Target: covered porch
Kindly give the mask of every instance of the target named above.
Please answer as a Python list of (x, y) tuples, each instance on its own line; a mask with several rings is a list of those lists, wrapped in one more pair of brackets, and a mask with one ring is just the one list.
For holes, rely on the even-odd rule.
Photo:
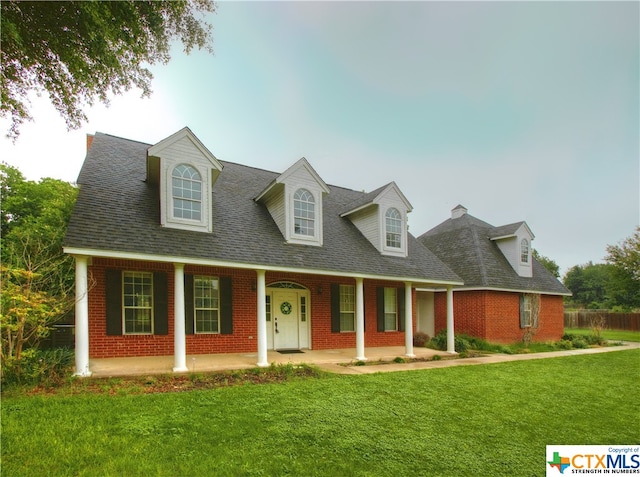
[[(174, 356), (163, 356), (89, 359), (93, 377), (149, 375), (158, 374), (169, 374), (173, 372), (174, 362)], [(344, 349), (314, 350), (303, 350), (297, 353), (283, 354), (277, 351), (270, 350), (266, 353), (268, 361), (273, 364), (306, 364), (324, 367), (331, 364), (337, 368), (340, 364), (354, 362), (354, 349), (349, 347)], [(243, 369), (248, 369), (256, 367), (257, 357), (257, 353), (232, 353), (187, 355), (187, 368), (186, 373), (199, 373)], [(401, 345), (390, 347), (373, 347), (367, 348), (367, 362), (372, 364), (379, 361), (391, 361), (397, 357), (404, 357), (407, 349)], [(419, 359), (429, 359), (436, 355), (445, 355), (449, 353), (426, 348), (414, 348), (414, 356)]]

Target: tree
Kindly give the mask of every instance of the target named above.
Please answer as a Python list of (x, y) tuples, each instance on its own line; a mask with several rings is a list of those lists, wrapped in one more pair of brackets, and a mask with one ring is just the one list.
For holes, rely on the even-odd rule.
[(556, 262), (549, 258), (540, 254), (534, 248), (533, 253), (534, 258), (539, 262), (551, 273), (557, 278), (560, 278), (560, 267), (556, 263)]
[(1, 36), (0, 115), (12, 119), (8, 135), (15, 140), (19, 135), (20, 124), (32, 119), (29, 113), (28, 94), (46, 92), (54, 106), (64, 118), (69, 129), (78, 128), (87, 118), (82, 108), (85, 104), (92, 105), (96, 99), (108, 105), (109, 94), (119, 94), (134, 87), (141, 89), (144, 97), (150, 95), (152, 75), (146, 65), (169, 62), (172, 39), (180, 40), (187, 54), (195, 47), (211, 51), (211, 27), (203, 18), (204, 14), (216, 11), (214, 0), (130, 1), (91, 1), (55, 2), (1, 1)]
[(640, 307), (640, 227), (636, 227), (634, 234), (615, 246), (611, 245), (607, 246), (607, 255), (605, 259), (612, 268), (612, 272), (610, 286), (610, 293), (616, 305), (622, 309), (631, 309)]
[(595, 264), (589, 262), (584, 265), (577, 265), (568, 270), (563, 281), (566, 287), (570, 289), (573, 294), (571, 301), (575, 304), (584, 308), (599, 309), (607, 309), (612, 306), (611, 299), (609, 292), (612, 269), (612, 266), (608, 264)]
[(1, 163), (0, 168), (0, 189), (2, 193), (2, 228), (3, 238), (0, 244), (0, 253), (2, 264), (0, 268), (0, 343), (0, 355), (5, 366), (7, 359), (20, 360), (23, 348), (28, 344), (36, 346), (40, 339), (47, 337), (54, 322), (74, 306), (74, 259), (62, 252), (62, 242), (78, 190), (70, 184), (54, 179), (44, 179), (39, 182), (26, 181), (21, 173), (15, 168)]

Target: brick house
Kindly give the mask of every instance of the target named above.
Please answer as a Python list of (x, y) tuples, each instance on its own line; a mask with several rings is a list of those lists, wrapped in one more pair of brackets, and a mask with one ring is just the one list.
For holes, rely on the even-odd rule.
[(174, 371), (186, 371), (186, 355), (257, 351), (257, 366), (268, 366), (267, 350), (288, 350), (354, 348), (354, 358), (366, 360), (366, 347), (405, 345), (407, 355), (413, 355), (412, 337), (418, 322), (416, 305), (419, 289), (443, 290), (431, 304), (420, 303), (424, 313), (436, 314), (438, 327), (447, 326), (450, 353), (453, 349), (453, 288), (463, 283), (459, 276), (407, 231), (407, 215), (413, 207), (393, 181), (368, 194), (326, 184), (304, 157), (279, 173), (218, 160), (187, 127), (153, 145), (99, 133), (88, 137), (88, 153), (78, 178), (79, 194), (63, 247), (76, 260), (76, 374), (90, 375), (91, 358), (139, 356), (174, 356)]
[[(563, 296), (568, 296), (572, 293), (533, 257), (531, 244), (534, 236), (527, 224), (522, 222), (495, 227), (468, 214), (466, 208), (459, 205), (452, 210), (452, 217), (417, 238), (421, 242), (460, 277), (465, 284), (454, 287), (454, 309), (456, 333), (468, 334), (494, 342), (512, 343), (523, 339), (524, 334), (537, 325), (533, 339), (538, 341), (559, 340), (563, 334)], [(432, 335), (446, 327), (445, 293), (422, 289), (417, 292), (417, 302), (419, 321), (417, 328)]]

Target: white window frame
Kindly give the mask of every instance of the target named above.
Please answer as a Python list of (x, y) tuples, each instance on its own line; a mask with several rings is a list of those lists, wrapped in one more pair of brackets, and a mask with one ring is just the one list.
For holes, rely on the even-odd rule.
[[(305, 188), (297, 188), (293, 195), (293, 234), (298, 237), (303, 237), (307, 239), (314, 239), (317, 235), (317, 202), (313, 193)], [(311, 223), (311, 227), (304, 227), (304, 230), (309, 231), (310, 228), (311, 233), (299, 232), (298, 220)], [(312, 206), (310, 210), (312, 217), (304, 216), (309, 213), (309, 205)]]
[(532, 301), (531, 296), (524, 294), (523, 297), (523, 311), (524, 317), (522, 321), (524, 328), (532, 327)]
[[(163, 174), (163, 194), (161, 202), (161, 224), (166, 227), (201, 232), (212, 232), (210, 187), (211, 181), (211, 168), (191, 162), (174, 162), (166, 165)], [(180, 166), (186, 166), (190, 167), (200, 175), (201, 192), (200, 203), (200, 220), (178, 217), (175, 215), (174, 204), (175, 198), (173, 192), (173, 176), (175, 169)]]
[[(122, 271), (122, 329), (124, 335), (152, 335), (154, 332), (154, 298), (153, 293), (154, 285), (152, 272), (130, 271)], [(128, 311), (132, 311), (136, 322), (140, 320), (136, 316), (140, 311), (148, 311), (149, 330), (139, 331), (129, 331), (127, 324), (128, 320), (127, 317)], [(147, 284), (128, 283), (128, 279), (139, 279), (148, 280)], [(140, 286), (149, 287), (149, 294), (139, 294)], [(132, 293), (126, 295), (127, 287), (133, 285)], [(132, 304), (127, 304), (130, 300), (126, 297), (131, 297)]]
[[(339, 284), (339, 293), (340, 297), (339, 301), (340, 305), (340, 332), (348, 333), (355, 332), (355, 285), (347, 285)], [(349, 327), (345, 325), (347, 320), (352, 325)], [(346, 329), (351, 328), (353, 329)]]
[(520, 262), (524, 264), (529, 264), (530, 248), (529, 241), (525, 238), (523, 238), (520, 242)]
[[(392, 250), (402, 250), (404, 241), (403, 238), (403, 219), (402, 214), (396, 207), (391, 207), (386, 210), (384, 218), (384, 226), (385, 234), (384, 238), (385, 242), (385, 248)], [(395, 245), (396, 240), (389, 241), (390, 236), (397, 237), (398, 245)]]
[[(397, 289), (390, 287), (384, 287), (384, 332), (393, 331), (398, 331), (398, 302)], [(391, 321), (391, 317), (393, 317), (393, 328), (388, 327)]]
[[(172, 218), (198, 223), (202, 223), (203, 207), (203, 184), (202, 175), (197, 168), (189, 164), (183, 163), (173, 166), (171, 177), (171, 202)], [(181, 216), (177, 211), (183, 211), (182, 214), (186, 212), (194, 213), (197, 209), (198, 218)], [(191, 209), (179, 208), (178, 201), (197, 206)], [(182, 191), (182, 194), (176, 194), (176, 190)], [(176, 185), (176, 181), (181, 182), (180, 186)], [(192, 176), (188, 178), (187, 173)], [(192, 197), (197, 194), (199, 197)], [(191, 187), (184, 187), (189, 185)]]
[[(220, 313), (220, 282), (219, 277), (199, 275), (195, 275), (194, 278), (193, 292), (194, 306), (194, 314), (193, 318), (194, 322), (194, 334), (220, 334), (221, 323), (220, 322), (221, 318)], [(206, 298), (208, 297), (198, 297), (198, 289), (204, 289), (198, 286), (198, 281), (212, 281), (216, 283), (216, 285), (213, 289), (216, 294), (215, 301), (218, 306), (198, 306), (199, 304), (198, 300)], [(205, 312), (215, 312), (217, 315), (217, 330), (198, 330), (198, 311)], [(213, 296), (208, 298), (213, 299)]]

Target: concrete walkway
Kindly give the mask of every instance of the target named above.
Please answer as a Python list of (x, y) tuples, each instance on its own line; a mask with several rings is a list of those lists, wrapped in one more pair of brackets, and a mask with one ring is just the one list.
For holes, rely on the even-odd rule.
[[(367, 366), (342, 366), (346, 363), (354, 363), (355, 349), (315, 350), (305, 350), (301, 353), (289, 354), (282, 354), (276, 351), (268, 351), (268, 362), (278, 364), (307, 364), (314, 365), (325, 371), (342, 374), (364, 374), (438, 368), (453, 366), (487, 364), (504, 362), (610, 352), (640, 348), (640, 343), (625, 342), (623, 346), (617, 346), (553, 352), (509, 355), (505, 354), (493, 354), (481, 357), (453, 359), (448, 353), (425, 348), (414, 348), (415, 357), (429, 361), (417, 361), (405, 363), (393, 363), (395, 357), (404, 357), (405, 347), (390, 347), (366, 348)], [(107, 358), (90, 360), (90, 368), (94, 377), (126, 376), (161, 374), (172, 374), (173, 356), (155, 357)], [(190, 373), (256, 368), (257, 353), (194, 355), (187, 356), (187, 364)], [(434, 355), (440, 355), (443, 359), (432, 361)], [(386, 362), (386, 364), (373, 364), (377, 362)]]

